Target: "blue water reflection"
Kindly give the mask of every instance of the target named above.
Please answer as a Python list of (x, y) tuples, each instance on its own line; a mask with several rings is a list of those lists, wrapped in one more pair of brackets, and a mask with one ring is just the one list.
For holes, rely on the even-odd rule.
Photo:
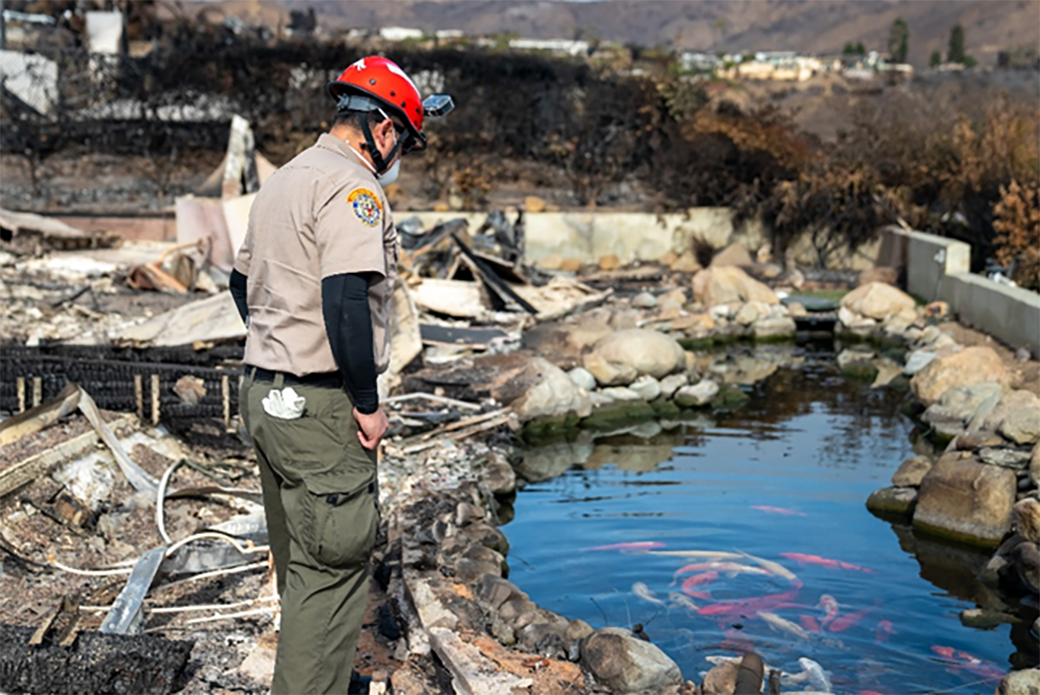
[[(589, 437), (529, 451), (521, 468), (534, 480), (516, 497), (515, 518), (505, 529), (511, 545), (511, 578), (542, 606), (597, 627), (643, 624), (648, 635), (680, 665), (686, 677), (699, 682), (711, 655), (732, 655), (751, 646), (773, 667), (797, 674), (799, 657), (811, 657), (828, 671), (836, 692), (991, 692), (1016, 649), (1008, 625), (985, 631), (964, 627), (957, 616), (988, 591), (974, 577), (988, 555), (915, 538), (909, 531), (871, 516), (863, 503), (912, 452), (912, 424), (898, 412), (902, 394), (840, 379), (831, 354), (810, 354), (799, 370), (781, 369), (751, 390), (752, 400), (735, 413), (705, 416), (694, 422), (642, 425), (634, 431), (596, 439)], [(712, 551), (747, 554), (778, 563), (797, 576), (796, 582), (771, 574), (711, 570), (706, 559), (659, 554), (674, 551)], [(621, 549), (589, 550), (597, 546), (655, 542), (654, 553)], [(827, 617), (827, 595), (837, 601), (838, 613)], [(784, 691), (803, 690), (807, 685), (791, 683)], [(694, 583), (683, 594), (683, 581), (696, 576)], [(759, 567), (744, 557), (729, 561)], [(781, 598), (756, 603), (763, 595)], [(632, 588), (643, 582), (650, 593)]]

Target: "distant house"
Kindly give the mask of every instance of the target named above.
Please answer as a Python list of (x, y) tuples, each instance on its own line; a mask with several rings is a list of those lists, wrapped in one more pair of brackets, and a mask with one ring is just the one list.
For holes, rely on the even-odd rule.
[(685, 52), (680, 55), (680, 64), (683, 69), (690, 72), (707, 73), (713, 72), (721, 67), (723, 62), (716, 54), (700, 52)]
[(513, 39), (508, 42), (511, 49), (518, 50), (542, 51), (573, 56), (588, 55), (590, 46), (588, 42), (577, 40), (553, 39), (544, 40), (540, 39)]
[(418, 40), (423, 38), (423, 31), (419, 29), (402, 27), (384, 27), (379, 30), (379, 37), (388, 41)]
[(805, 81), (829, 68), (827, 64), (815, 57), (799, 55), (791, 50), (781, 52), (759, 52), (749, 59), (743, 56), (741, 60), (734, 60), (731, 67), (719, 71), (720, 75), (733, 79), (789, 81)]

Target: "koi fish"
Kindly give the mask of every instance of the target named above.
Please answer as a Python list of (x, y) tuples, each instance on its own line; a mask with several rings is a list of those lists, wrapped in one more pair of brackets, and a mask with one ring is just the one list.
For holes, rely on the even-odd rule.
[(832, 685), (828, 676), (820, 664), (806, 657), (800, 657), (798, 661), (807, 677), (810, 688), (816, 691), (824, 693), (833, 693)]
[(674, 592), (669, 594), (669, 599), (674, 603), (693, 612), (697, 612), (699, 608), (688, 596)]
[(693, 550), (685, 551), (683, 550), (673, 551), (652, 550), (648, 553), (657, 556), (694, 558), (698, 558), (714, 560), (737, 559), (744, 557), (742, 553), (718, 551), (703, 551)]
[(719, 577), (718, 572), (707, 572), (692, 576), (683, 581), (681, 588), (685, 595), (709, 601), (711, 597), (710, 592), (695, 590), (694, 587), (710, 583)]
[(806, 630), (813, 633), (817, 633), (821, 632), (821, 627), (818, 621), (813, 617), (809, 615), (799, 615), (799, 621), (802, 627)]
[(833, 620), (834, 620), (838, 613), (839, 609), (838, 603), (834, 597), (827, 594), (825, 594), (820, 597), (817, 607), (823, 609), (825, 615), (821, 622), (822, 625), (826, 625)]
[(654, 604), (664, 606), (665, 602), (656, 597), (653, 591), (643, 582), (637, 582), (632, 585), (632, 591), (637, 597)]
[(756, 615), (766, 622), (771, 628), (786, 632), (800, 639), (807, 641), (809, 640), (809, 635), (805, 629), (771, 612), (759, 611)]
[(708, 572), (740, 574), (741, 573), (759, 575), (769, 575), (770, 573), (762, 568), (730, 562), (703, 562), (687, 565), (677, 570), (674, 574), (676, 578), (680, 575), (695, 572), (708, 571)]
[(699, 614), (709, 616), (754, 614), (760, 611), (771, 611), (786, 607), (802, 607), (798, 604), (789, 603), (796, 597), (802, 586), (798, 582), (793, 589), (787, 592), (767, 595), (750, 599), (722, 601), (700, 609)]
[(754, 556), (744, 553), (743, 556), (759, 565), (764, 569), (778, 577), (785, 579), (791, 582), (797, 581), (797, 577), (786, 568), (779, 563)]
[(878, 644), (887, 641), (888, 637), (895, 633), (894, 625), (888, 620), (880, 620), (875, 629), (875, 640)]
[(822, 557), (817, 555), (798, 553), (786, 553), (779, 553), (783, 557), (793, 560), (801, 565), (807, 565), (809, 564), (822, 566), (834, 569), (842, 569), (859, 571), (873, 574), (874, 570), (849, 563)]
[(851, 613), (847, 613), (837, 617), (830, 621), (827, 629), (832, 632), (842, 632), (859, 623), (861, 619), (870, 613), (876, 610), (877, 606), (871, 606)]
[(971, 673), (987, 680), (999, 680), (1004, 677), (1005, 671), (991, 662), (985, 661), (969, 653), (957, 650), (951, 647), (935, 645), (931, 647), (932, 651), (941, 657), (950, 660), (954, 666), (963, 668)]
[(804, 517), (808, 515), (804, 513), (780, 507), (759, 505), (752, 505), (750, 508), (767, 513), (792, 516), (800, 516)]
[(666, 547), (664, 543), (654, 541), (652, 542), (628, 542), (605, 545), (588, 548), (585, 550), (595, 551), (619, 550), (623, 552), (631, 552), (636, 553), (647, 552), (654, 549)]

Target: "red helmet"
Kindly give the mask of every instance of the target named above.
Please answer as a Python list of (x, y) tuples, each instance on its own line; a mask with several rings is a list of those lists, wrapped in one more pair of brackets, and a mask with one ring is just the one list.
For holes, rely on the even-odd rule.
[(421, 133), (424, 117), (424, 107), (418, 87), (397, 64), (386, 58), (378, 56), (367, 56), (357, 61), (344, 70), (338, 79), (328, 84), (327, 91), (332, 98), (338, 101), (344, 96), (353, 95), (365, 96), (374, 100), (390, 114), (397, 116), (406, 124), (409, 136), (403, 137), (403, 152), (422, 150), (426, 148), (426, 137)]

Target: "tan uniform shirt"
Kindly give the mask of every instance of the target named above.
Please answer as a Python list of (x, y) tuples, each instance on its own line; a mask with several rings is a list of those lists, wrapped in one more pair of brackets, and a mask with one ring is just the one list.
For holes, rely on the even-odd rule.
[(234, 267), (248, 277), (247, 292), (249, 319), (244, 361), (251, 366), (298, 375), (338, 371), (326, 332), (322, 311), (321, 280), (337, 274), (367, 272), (379, 275), (369, 286), (375, 362), (378, 373), (385, 372), (389, 362), (390, 299), (396, 277), (397, 236), (384, 192), (371, 171), (343, 141), (330, 134), (322, 134), (316, 143), (278, 170), (259, 191), (251, 209), (247, 233)]

